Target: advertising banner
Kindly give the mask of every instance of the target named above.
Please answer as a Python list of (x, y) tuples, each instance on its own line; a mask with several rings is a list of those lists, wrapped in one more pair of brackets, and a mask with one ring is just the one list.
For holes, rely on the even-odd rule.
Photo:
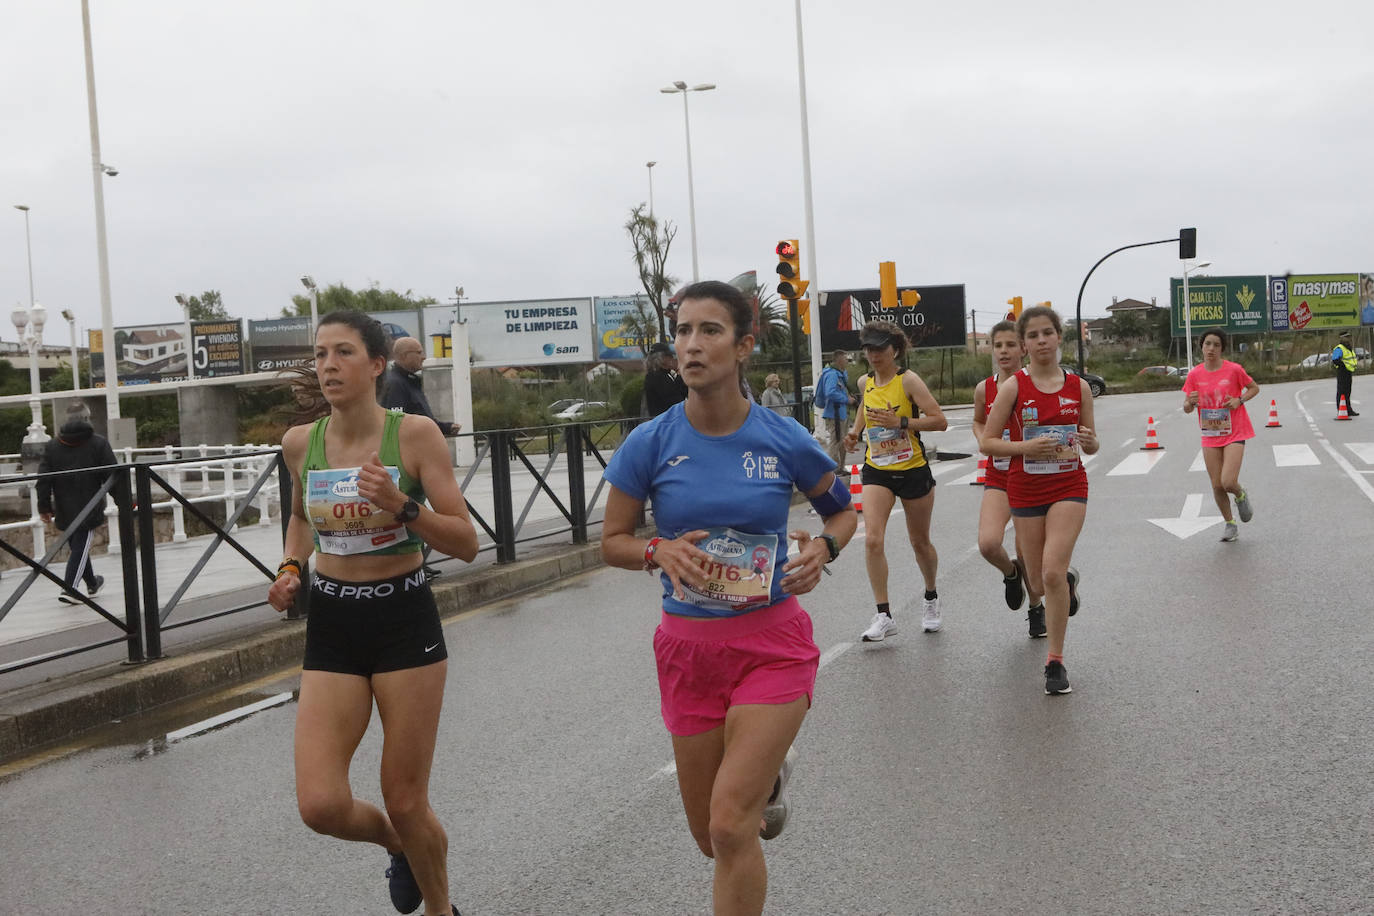
[(249, 321), (249, 333), (254, 371), (272, 371), (313, 364), (313, 342), (311, 334), (311, 318), (307, 315), (280, 319), (253, 320)]
[(1359, 275), (1351, 274), (1293, 275), (1272, 278), (1274, 284), (1286, 282), (1287, 322), (1289, 330), (1319, 330), (1336, 328), (1357, 327), (1361, 324), (1359, 294)]
[[(1271, 329), (1271, 318), (1265, 294), (1267, 286), (1264, 276), (1202, 276), (1189, 279), (1188, 292), (1191, 303), (1191, 325), (1194, 335), (1207, 328), (1222, 328), (1228, 335), (1265, 333)], [(1184, 337), (1186, 327), (1183, 309), (1183, 287), (1181, 278), (1170, 278), (1171, 332), (1173, 337)]]
[(880, 293), (878, 288), (821, 292), (811, 298), (818, 304), (822, 350), (828, 351), (835, 349), (855, 350), (859, 348), (859, 332), (867, 321), (882, 318), (894, 321), (903, 329), (913, 348), (966, 347), (965, 325), (965, 286), (959, 284), (934, 286), (903, 286), (899, 290), (915, 289), (922, 298), (915, 307), (880, 308)]
[(192, 322), (192, 333), (194, 374), (196, 378), (210, 378), (244, 374), (245, 369), (244, 352), (244, 339), (241, 318)]
[(595, 357), (602, 360), (619, 360), (642, 359), (651, 340), (638, 337), (622, 326), (626, 316), (634, 316), (637, 322), (653, 330), (655, 338), (657, 329), (657, 316), (647, 297), (642, 295), (627, 297), (597, 297), (593, 299), (596, 324), (596, 336)]
[(1285, 331), (1290, 330), (1289, 321), (1286, 278), (1281, 277), (1270, 277), (1268, 283), (1270, 317), (1272, 331)]
[[(157, 382), (186, 380), (187, 374), (188, 343), (185, 338), (185, 323), (180, 323), (118, 327), (114, 329), (115, 344), (116, 374), (119, 385), (139, 385)], [(106, 379), (103, 348), (103, 331), (92, 329), (89, 333), (92, 385), (103, 388)]]
[(467, 321), (470, 341), (471, 366), (477, 368), (587, 363), (594, 361), (593, 334), (594, 328), (592, 299), (583, 298), (481, 303), (463, 303), (461, 307), (432, 307), (424, 310), (424, 322), (430, 342), (430, 353), (437, 357), (452, 356), (449, 333), (434, 330), (446, 319)]
[(1374, 326), (1374, 274), (1360, 274), (1359, 281), (1360, 323), (1364, 326)]

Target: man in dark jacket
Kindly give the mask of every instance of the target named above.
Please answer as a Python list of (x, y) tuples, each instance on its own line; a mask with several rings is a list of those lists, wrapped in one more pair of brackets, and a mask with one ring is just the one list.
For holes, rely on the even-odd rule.
[(687, 396), (687, 388), (677, 371), (677, 361), (670, 346), (664, 342), (657, 342), (650, 347), (646, 359), (646, 370), (643, 392), (644, 407), (649, 417), (655, 417), (666, 411), (675, 404), (685, 400)]
[(459, 424), (440, 421), (436, 419), (424, 393), (420, 375), (424, 359), (423, 349), (419, 341), (411, 337), (401, 337), (394, 341), (392, 347), (393, 366), (385, 373), (381, 403), (383, 407), (400, 409), (405, 413), (427, 416), (437, 424), (445, 436), (452, 436), (459, 430)]
[[(94, 472), (40, 478), (37, 484), (39, 513), (45, 522), (56, 520), (57, 527), (65, 532), (70, 528), (69, 553), (64, 579), (68, 589), (57, 598), (62, 603), (72, 605), (82, 603), (74, 594), (78, 581), (84, 579), (89, 595), (97, 595), (104, 582), (104, 577), (95, 574), (89, 555), (93, 531), (105, 523), (104, 505), (97, 505), (84, 519), (78, 520), (79, 513), (104, 484), (109, 474)], [(94, 433), (86, 407), (78, 406), (68, 410), (67, 420), (57, 438), (48, 440), (39, 468), (40, 474), (114, 465), (117, 461), (107, 439)]]

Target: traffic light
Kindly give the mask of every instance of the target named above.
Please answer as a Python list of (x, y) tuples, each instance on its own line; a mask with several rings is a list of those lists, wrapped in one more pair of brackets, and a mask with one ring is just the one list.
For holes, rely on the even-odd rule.
[(1020, 296), (1016, 296), (1007, 300), (1007, 304), (1013, 307), (1006, 314), (1006, 320), (1014, 322), (1018, 320), (1023, 308), (1023, 298)]
[(796, 301), (796, 303), (803, 333), (809, 335), (811, 332), (811, 325), (809, 309), (810, 307), (810, 302), (809, 298), (804, 298)]
[(780, 279), (777, 288), (778, 296), (788, 300), (800, 300), (804, 295), (809, 285), (809, 281), (800, 279), (799, 248), (797, 240), (784, 240), (777, 243), (776, 252), (778, 259), (776, 271)]
[(1184, 260), (1191, 259), (1196, 257), (1196, 240), (1197, 232), (1196, 228), (1183, 228), (1180, 230), (1179, 243), (1179, 259)]
[(884, 309), (890, 309), (898, 307), (898, 298), (895, 262), (880, 262), (879, 266), (880, 286), (880, 307)]

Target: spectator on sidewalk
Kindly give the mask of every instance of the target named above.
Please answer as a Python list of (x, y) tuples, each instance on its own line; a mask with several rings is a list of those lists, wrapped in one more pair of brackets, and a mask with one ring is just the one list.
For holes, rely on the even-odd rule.
[[(104, 577), (95, 573), (89, 557), (93, 531), (105, 523), (104, 506), (99, 504), (84, 518), (79, 518), (81, 511), (105, 483), (108, 473), (68, 474), (57, 478), (41, 477), (37, 483), (38, 507), (43, 522), (54, 522), (64, 533), (70, 529), (69, 554), (64, 577), (66, 589), (57, 599), (64, 604), (73, 605), (82, 603), (76, 595), (77, 582), (84, 581), (89, 595), (95, 596), (104, 584)], [(94, 432), (86, 406), (77, 403), (68, 409), (67, 418), (57, 437), (48, 441), (39, 468), (39, 474), (115, 465), (117, 461), (108, 440)]]
[(792, 412), (787, 397), (780, 391), (780, 377), (775, 373), (770, 373), (765, 380), (765, 388), (762, 394), (761, 405), (785, 416), (791, 416)]
[(657, 342), (650, 346), (646, 361), (646, 372), (644, 384), (644, 406), (647, 416), (656, 417), (687, 398), (687, 388), (677, 371), (677, 360), (670, 346), (664, 342)]
[(436, 418), (423, 390), (421, 375), (424, 360), (423, 347), (417, 339), (410, 337), (399, 337), (392, 343), (392, 355), (393, 365), (386, 371), (380, 403), (382, 407), (401, 409), (404, 413), (427, 416), (437, 424), (445, 437), (452, 437), (462, 428), (460, 424), (441, 421)]
[(828, 452), (835, 461), (836, 473), (847, 474), (846, 460), (847, 452), (844, 443), (844, 437), (847, 431), (847, 410), (856, 400), (849, 390), (847, 373), (848, 353), (842, 349), (833, 352), (832, 365), (822, 370), (814, 396), (815, 405), (822, 410), (822, 417), (829, 434)]

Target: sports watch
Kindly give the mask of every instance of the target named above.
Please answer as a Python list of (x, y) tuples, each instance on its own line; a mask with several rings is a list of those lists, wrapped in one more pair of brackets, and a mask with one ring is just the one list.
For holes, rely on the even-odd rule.
[(840, 555), (840, 548), (836, 539), (833, 535), (826, 533), (822, 533), (817, 537), (826, 543), (829, 555), (829, 561), (833, 562)]
[(413, 521), (419, 516), (420, 510), (420, 505), (414, 498), (408, 498), (403, 505), (394, 515), (395, 519), (402, 523), (408, 523)]

